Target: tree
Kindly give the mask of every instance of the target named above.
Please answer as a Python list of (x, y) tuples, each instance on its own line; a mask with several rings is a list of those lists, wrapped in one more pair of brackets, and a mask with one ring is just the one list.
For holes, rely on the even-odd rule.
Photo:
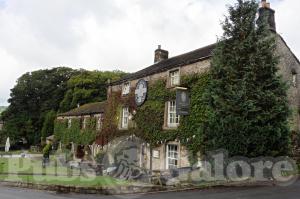
[(57, 68), (36, 71), (24, 74), (19, 78), (15, 87), (11, 91), (11, 96), (9, 100), (10, 104), (6, 111), (3, 112), (1, 116), (5, 123), (3, 134), (11, 137), (13, 142), (23, 137), (28, 140), (29, 144), (36, 144), (40, 142), (41, 132), (45, 116), (50, 110), (58, 111), (59, 105), (64, 96), (67, 89), (67, 81), (73, 76), (79, 72), (70, 68), (61, 67)]
[(43, 141), (45, 141), (47, 137), (53, 134), (54, 132), (54, 122), (56, 118), (56, 112), (53, 110), (52, 110), (48, 112), (45, 117), (41, 133), (41, 137)]
[(24, 74), (19, 78), (15, 87), (11, 91), (11, 96), (9, 100), (10, 104), (6, 111), (3, 112), (1, 116), (5, 123), (4, 130), (2, 133), (5, 137), (10, 136), (13, 142), (18, 140), (16, 139), (26, 138), (29, 144), (39, 144), (41, 140), (41, 137), (45, 138), (53, 133), (53, 122), (55, 113), (68, 111), (78, 105), (76, 104), (82, 104), (99, 101), (102, 101), (106, 99), (106, 94), (107, 80), (110, 79), (113, 81), (126, 74), (120, 71), (106, 72), (95, 71), (75, 70), (70, 68), (60, 67), (56, 68), (36, 71)]
[(229, 15), (223, 24), (224, 33), (222, 38), (219, 41), (213, 55), (211, 66), (211, 80), (206, 93), (206, 97), (209, 108), (209, 115), (207, 124), (205, 129), (207, 150), (214, 150), (222, 148), (228, 150), (230, 155), (241, 155), (251, 157), (256, 157), (262, 155), (270, 155), (274, 156), (285, 155), (289, 152), (290, 142), (290, 131), (288, 125), (289, 109), (286, 91), (287, 89), (286, 85), (278, 74), (278, 64), (279, 58), (275, 56), (276, 43), (274, 34), (269, 31), (265, 18), (257, 27), (256, 20), (255, 22), (258, 6), (254, 0), (238, 0), (237, 5), (229, 7)]
[(74, 76), (68, 81), (67, 86), (67, 91), (64, 98), (60, 104), (60, 112), (65, 112), (70, 110), (80, 105), (93, 102), (97, 102), (106, 100), (107, 90), (107, 81), (109, 80), (114, 81), (120, 78), (126, 74), (126, 73), (119, 71), (91, 71), (81, 70), (79, 74)]

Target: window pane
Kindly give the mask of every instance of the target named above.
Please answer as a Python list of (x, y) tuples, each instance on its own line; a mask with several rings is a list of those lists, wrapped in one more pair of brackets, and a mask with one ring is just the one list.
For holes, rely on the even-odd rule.
[(122, 128), (127, 128), (128, 126), (128, 121), (129, 111), (128, 107), (124, 107), (122, 111)]
[(170, 82), (171, 86), (179, 85), (179, 70), (174, 71), (170, 72)]
[(168, 125), (172, 127), (173, 126), (175, 126), (179, 124), (179, 117), (176, 113), (176, 103), (175, 101), (171, 101), (169, 102), (168, 103)]
[(178, 150), (178, 146), (176, 145), (169, 145), (167, 146), (168, 154), (167, 152), (168, 156), (168, 166), (167, 164), (168, 168), (168, 169), (177, 168), (178, 166), (178, 157), (179, 159)]
[(122, 90), (122, 94), (124, 95), (129, 94), (130, 90), (130, 83), (127, 83), (123, 84)]

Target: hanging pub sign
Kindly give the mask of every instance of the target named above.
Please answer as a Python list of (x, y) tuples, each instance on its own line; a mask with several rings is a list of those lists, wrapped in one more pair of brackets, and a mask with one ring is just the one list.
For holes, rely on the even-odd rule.
[(146, 100), (147, 96), (148, 88), (147, 80), (146, 82), (144, 79), (140, 79), (142, 80), (139, 80), (136, 86), (135, 93), (135, 102), (137, 106), (139, 106), (143, 105)]
[(179, 115), (189, 115), (190, 109), (190, 102), (189, 93), (187, 88), (177, 87), (176, 90), (176, 114)]

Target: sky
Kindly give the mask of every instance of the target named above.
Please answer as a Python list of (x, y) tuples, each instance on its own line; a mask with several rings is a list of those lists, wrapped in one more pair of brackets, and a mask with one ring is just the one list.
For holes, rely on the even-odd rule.
[[(0, 106), (8, 105), (7, 100), (10, 94), (10, 90), (15, 85), (18, 78), (24, 73), (36, 70), (64, 66), (75, 68), (83, 68), (89, 70), (122, 70), (128, 72), (134, 72), (153, 64), (154, 52), (158, 45), (169, 51), (171, 57), (214, 43), (222, 33), (220, 24), (227, 12), (228, 5), (232, 5), (236, 0), (182, 0), (178, 1), (170, 0), (0, 0), (0, 64), (1, 68), (0, 79)], [(282, 35), (297, 57), (300, 58), (300, 39), (299, 35), (300, 25), (300, 17), (296, 17), (300, 8), (300, 0), (269, 0), (272, 8), (276, 10), (276, 18), (278, 33)]]

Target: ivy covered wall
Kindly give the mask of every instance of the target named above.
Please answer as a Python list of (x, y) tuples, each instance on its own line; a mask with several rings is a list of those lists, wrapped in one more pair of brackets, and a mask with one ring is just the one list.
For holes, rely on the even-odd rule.
[[(66, 145), (72, 142), (78, 145), (87, 145), (93, 143), (98, 136), (105, 136), (110, 141), (118, 137), (128, 135), (134, 135), (144, 140), (154, 148), (169, 141), (179, 141), (186, 146), (188, 150), (195, 154), (199, 152), (205, 152), (205, 137), (204, 125), (206, 118), (207, 110), (203, 95), (209, 81), (209, 73), (204, 73), (181, 77), (181, 86), (188, 88), (190, 93), (191, 103), (190, 115), (180, 117), (180, 126), (176, 129), (164, 129), (166, 101), (175, 100), (176, 96), (176, 90), (166, 88), (166, 79), (162, 79), (149, 84), (147, 100), (141, 107), (136, 107), (134, 97), (134, 92), (135, 88), (131, 88), (131, 94), (122, 97), (121, 92), (115, 92), (110, 95), (107, 101), (107, 105), (104, 118), (101, 132), (96, 132), (96, 118), (87, 118), (87, 124), (85, 129), (81, 129), (80, 118), (73, 118), (71, 128), (68, 128), (68, 120), (56, 120), (55, 125), (55, 137)], [(128, 106), (132, 117), (129, 123), (129, 128), (125, 130), (120, 130), (121, 111), (124, 106)]]
[(91, 118), (86, 118), (86, 126), (83, 130), (81, 127), (81, 119), (79, 118), (75, 118), (71, 119), (71, 126), (72, 127), (68, 128), (68, 120), (66, 119), (61, 120), (57, 120), (56, 119), (54, 128), (55, 138), (65, 145), (67, 145), (72, 142), (75, 144), (80, 145), (88, 145), (92, 143), (96, 140), (97, 135), (96, 126), (96, 118), (94, 117), (89, 117)]
[[(191, 105), (191, 111), (189, 116), (181, 116), (180, 121), (180, 126), (176, 129), (164, 129), (165, 119), (165, 105), (167, 101), (175, 100), (176, 96), (176, 90), (166, 88), (166, 79), (162, 79), (154, 82), (149, 82), (148, 94), (146, 102), (140, 107), (136, 107), (134, 101), (134, 88), (131, 88), (131, 92), (129, 96), (122, 97), (120, 92), (115, 92), (110, 95), (108, 99), (108, 104), (104, 121), (102, 134), (112, 140), (116, 137), (127, 135), (135, 135), (155, 147), (167, 142), (177, 140), (186, 145), (189, 150), (195, 154), (200, 151), (203, 152), (205, 149), (205, 142), (204, 123), (206, 118), (207, 110), (203, 95), (209, 81), (209, 74), (206, 73), (189, 76), (181, 77), (181, 86), (187, 87), (190, 91)], [(129, 124), (129, 129), (125, 130), (118, 129), (121, 118), (121, 111), (124, 106), (129, 107), (129, 110), (132, 115), (132, 118)]]

